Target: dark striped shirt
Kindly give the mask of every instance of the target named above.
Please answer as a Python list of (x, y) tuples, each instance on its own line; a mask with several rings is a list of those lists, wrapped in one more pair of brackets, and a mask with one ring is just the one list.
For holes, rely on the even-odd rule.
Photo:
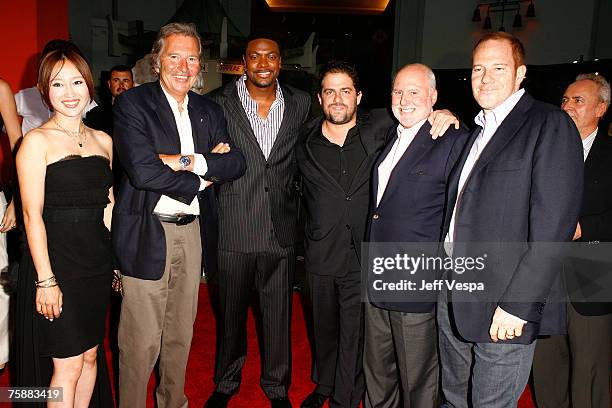
[(238, 95), (259, 145), (267, 161), (270, 154), (283, 118), (285, 107), (283, 96), (280, 86), (276, 81), (276, 98), (270, 108), (267, 118), (261, 118), (258, 113), (257, 103), (249, 95), (245, 82), (247, 76), (243, 75), (237, 82), (237, 87)]

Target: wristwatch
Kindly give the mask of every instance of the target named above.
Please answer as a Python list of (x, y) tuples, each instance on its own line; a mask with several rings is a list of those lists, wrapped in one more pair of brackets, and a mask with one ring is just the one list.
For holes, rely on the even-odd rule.
[(188, 156), (182, 155), (184, 156), (180, 156), (179, 161), (180, 165), (182, 169), (186, 169), (191, 163), (192, 161), (189, 156)]

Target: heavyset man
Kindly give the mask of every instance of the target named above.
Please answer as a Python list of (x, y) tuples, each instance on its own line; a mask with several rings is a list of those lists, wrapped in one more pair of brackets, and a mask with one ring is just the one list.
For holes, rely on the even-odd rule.
[(581, 201), (583, 166), (582, 148), (577, 130), (569, 116), (558, 108), (535, 100), (519, 87), (525, 77), (524, 49), (519, 40), (503, 31), (485, 35), (475, 46), (472, 56), (472, 89), (474, 97), (482, 109), (475, 120), (478, 125), (450, 176), (443, 235), (449, 255), (457, 257), (471, 254), (470, 249), (478, 242), (494, 242), (506, 244), (504, 261), (491, 260), (483, 275), (490, 284), (482, 296), (458, 292), (441, 291), (438, 304), (439, 343), (443, 391), (448, 407), (515, 407), (528, 379), (537, 335), (563, 332), (565, 325), (562, 304), (546, 302), (560, 270), (559, 265), (547, 257), (540, 257), (536, 242), (561, 242), (571, 240), (576, 228)]
[(184, 392), (185, 373), (197, 308), (199, 282), (203, 264), (206, 271), (215, 271), (217, 250), (216, 201), (213, 188), (206, 188), (212, 183), (222, 183), (238, 179), (245, 171), (245, 158), (231, 143), (221, 108), (208, 99), (189, 91), (200, 70), (201, 42), (194, 24), (172, 23), (161, 28), (152, 50), (153, 65), (159, 75), (159, 81), (145, 84), (119, 95), (115, 104), (115, 142), (118, 154), (129, 179), (124, 179), (114, 209), (112, 226), (113, 246), (123, 277), (123, 297), (118, 336), (120, 353), (119, 366), (120, 406), (132, 408), (146, 407), (148, 380), (158, 358), (160, 379), (156, 394), (159, 407), (187, 407), (187, 399)]
[[(538, 339), (533, 364), (535, 395), (539, 408), (555, 408), (576, 407), (593, 408), (610, 406), (610, 383), (612, 331), (612, 303), (592, 302), (577, 299), (567, 303), (568, 336), (561, 335)], [(564, 92), (561, 108), (568, 113), (578, 128), (582, 141), (585, 164), (584, 175), (584, 190), (580, 215), (574, 236), (575, 241), (594, 244), (612, 241), (612, 144), (612, 140), (603, 129), (598, 128), (598, 123), (610, 105), (610, 84), (603, 76), (596, 74), (581, 74)], [(570, 260), (577, 273), (583, 276), (596, 275), (597, 264), (576, 260)]]
[[(387, 138), (389, 142), (375, 162), (371, 187), (371, 197), (368, 241), (395, 243), (439, 242), (445, 202), (446, 184), (450, 173), (464, 145), (468, 135), (464, 129), (447, 131), (444, 137), (432, 140), (429, 134), (431, 127), (427, 120), (437, 99), (436, 78), (430, 68), (421, 64), (410, 64), (399, 70), (394, 79), (391, 95), (392, 112), (400, 124), (388, 129)], [(365, 336), (364, 370), (367, 388), (366, 407), (406, 407), (430, 408), (439, 407), (437, 334), (435, 316), (435, 302), (419, 302), (406, 293), (406, 303), (380, 302), (367, 303), (365, 307)]]

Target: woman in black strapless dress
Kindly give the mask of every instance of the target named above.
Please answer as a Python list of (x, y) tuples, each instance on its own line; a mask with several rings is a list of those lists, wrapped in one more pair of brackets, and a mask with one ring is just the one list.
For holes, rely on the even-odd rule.
[(82, 112), (89, 102), (93, 91), (91, 72), (81, 56), (70, 50), (57, 50), (45, 56), (41, 63), (38, 82), (44, 101), (55, 110), (51, 121), (25, 135), (17, 157), (17, 165), (28, 245), (28, 250), (20, 266), (17, 308), (17, 382), (19, 386), (62, 387), (63, 406), (70, 407), (113, 406), (102, 344), (104, 338), (106, 310), (109, 299), (112, 276), (112, 258), (109, 229), (112, 206), (112, 173), (110, 167), (112, 156), (112, 142), (106, 134), (85, 127), (82, 122)]

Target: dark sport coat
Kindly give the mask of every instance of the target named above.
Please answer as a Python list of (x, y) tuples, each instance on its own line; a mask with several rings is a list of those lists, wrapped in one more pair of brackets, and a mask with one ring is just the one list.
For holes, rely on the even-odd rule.
[(305, 268), (309, 274), (344, 277), (348, 272), (347, 255), (353, 243), (359, 255), (366, 229), (370, 190), (370, 177), (372, 165), (384, 145), (386, 134), (385, 130), (392, 122), (386, 110), (367, 112), (359, 110), (357, 116), (357, 124), (361, 141), (367, 155), (354, 176), (348, 191), (344, 191), (341, 185), (324, 168), (311, 151), (309, 143), (316, 133), (321, 131), (323, 116), (316, 118), (304, 125), (301, 131), (296, 156), (302, 180), (303, 199), (307, 213), (304, 242), (305, 254)]
[[(582, 237), (577, 241), (594, 245), (606, 242), (612, 242), (612, 137), (608, 136), (603, 129), (599, 129), (585, 163), (584, 176), (584, 190), (581, 210), (579, 219)], [(612, 313), (612, 302), (588, 302), (578, 301), (573, 303), (575, 310), (582, 315), (590, 316), (602, 315)], [(609, 271), (611, 267), (592, 263), (573, 260), (572, 267), (583, 277), (588, 277), (590, 273), (602, 271), (602, 266)]]
[[(389, 154), (397, 137), (397, 126), (390, 128), (387, 135), (388, 143), (374, 164), (372, 177), (371, 212), (369, 217), (368, 242), (412, 243), (436, 243), (441, 240), (442, 226), (446, 195), (448, 177), (461, 153), (469, 135), (466, 129), (449, 128), (443, 136), (434, 140), (429, 133), (431, 126), (427, 120), (420, 128), (415, 137), (394, 168), (379, 204), (377, 206), (378, 167)], [(419, 302), (414, 299), (407, 299), (406, 303), (376, 302), (376, 293), (370, 292), (370, 297), (374, 305), (390, 310), (419, 313), (429, 312), (434, 309), (435, 302)], [(404, 295), (408, 298), (412, 294), (408, 292)], [(411, 249), (417, 247), (410, 244)]]
[[(468, 178), (456, 211), (454, 256), (475, 255), (470, 249), (471, 243), (480, 242), (511, 243), (515, 249), (501, 259), (490, 261), (480, 277), (487, 281), (486, 295), (456, 291), (451, 294), (452, 305), (451, 312), (460, 336), (471, 342), (491, 342), (488, 332), (496, 306), (527, 321), (522, 336), (508, 342), (526, 344), (531, 343), (537, 335), (563, 333), (565, 329), (565, 303), (547, 303), (552, 291), (562, 292), (561, 267), (561, 253), (554, 257), (544, 256), (529, 243), (546, 242), (566, 242), (572, 239), (578, 219), (583, 189), (583, 151), (578, 131), (569, 116), (558, 107), (535, 100), (528, 94), (524, 94), (485, 147)], [(477, 127), (471, 135), (457, 164), (451, 173), (445, 218), (443, 236), (448, 232), (454, 205), (457, 198), (459, 177), (470, 149), (481, 128)]]
[[(217, 263), (217, 209), (214, 189), (209, 187), (199, 193), (200, 177), (189, 171), (174, 171), (159, 159), (158, 154), (180, 154), (180, 140), (174, 116), (159, 82), (152, 82), (130, 89), (119, 96), (114, 105), (114, 141), (119, 158), (128, 177), (124, 178), (118, 191), (112, 219), (112, 238), (115, 257), (123, 274), (141, 279), (158, 280), (163, 275), (166, 251), (165, 235), (161, 224), (153, 211), (162, 194), (188, 205), (197, 195), (200, 205), (200, 223), (204, 266), (207, 273), (215, 272)], [(216, 183), (222, 183), (238, 179), (246, 169), (244, 156), (229, 138), (222, 109), (207, 97), (189, 91), (188, 113), (191, 121), (195, 152), (203, 154), (209, 169), (203, 179)], [(224, 154), (208, 153), (220, 142), (230, 143), (231, 152)]]

